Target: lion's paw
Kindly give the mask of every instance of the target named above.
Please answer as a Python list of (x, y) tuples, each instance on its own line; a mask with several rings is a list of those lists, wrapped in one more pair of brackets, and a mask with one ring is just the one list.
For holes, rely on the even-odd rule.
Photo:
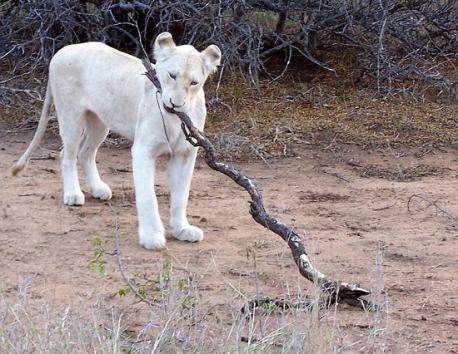
[(155, 231), (147, 233), (143, 232), (140, 231), (139, 236), (139, 241), (140, 245), (147, 249), (152, 250), (157, 250), (165, 247), (166, 241), (164, 234), (164, 232), (161, 232)]
[(189, 225), (177, 231), (173, 230), (173, 236), (177, 239), (181, 241), (195, 242), (199, 242), (203, 240), (204, 235), (202, 230), (195, 226)]
[(91, 195), (95, 198), (103, 200), (108, 200), (112, 198), (112, 192), (109, 186), (103, 182), (101, 182), (97, 187), (91, 188)]
[(64, 194), (64, 203), (65, 205), (74, 206), (79, 206), (84, 205), (85, 201), (85, 197), (83, 193), (80, 191), (78, 191), (78, 192), (66, 194)]

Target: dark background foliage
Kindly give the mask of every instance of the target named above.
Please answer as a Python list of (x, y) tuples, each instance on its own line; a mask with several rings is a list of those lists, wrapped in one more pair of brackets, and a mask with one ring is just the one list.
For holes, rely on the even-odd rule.
[(55, 52), (67, 44), (86, 41), (101, 41), (138, 56), (143, 56), (141, 42), (149, 53), (156, 34), (169, 30), (179, 44), (191, 43), (201, 49), (210, 44), (218, 44), (224, 53), (224, 72), (238, 70), (253, 86), (258, 87), (260, 78), (278, 79), (295, 66), (312, 63), (323, 70), (336, 71), (327, 61), (322, 51), (338, 53), (343, 50), (352, 50), (355, 54), (355, 67), (360, 78), (368, 78), (375, 92), (387, 97), (402, 91), (411, 90), (419, 85), (405, 85), (405, 81), (415, 81), (434, 88), (437, 94), (454, 92), (454, 77), (443, 68), (454, 68), (458, 50), (458, 6), (456, 0), (250, 0), (243, 1), (227, 0), (190, 1), (104, 0), (82, 1), (58, 0), (11, 0), (0, 2), (0, 54), (2, 70), (0, 80), (0, 90), (3, 102), (19, 95), (38, 97), (37, 86), (46, 76), (46, 67)]

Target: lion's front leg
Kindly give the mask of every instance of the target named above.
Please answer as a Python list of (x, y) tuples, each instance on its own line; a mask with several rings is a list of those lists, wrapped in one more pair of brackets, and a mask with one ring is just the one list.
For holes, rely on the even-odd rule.
[(176, 239), (184, 241), (197, 242), (203, 240), (203, 231), (198, 227), (190, 225), (187, 219), (186, 212), (192, 176), (197, 153), (197, 149), (193, 149), (187, 154), (177, 154), (171, 157), (168, 168), (168, 175), (170, 188), (171, 192), (170, 223), (173, 235)]
[(158, 249), (164, 247), (166, 242), (164, 234), (164, 228), (161, 221), (158, 209), (158, 205), (154, 187), (155, 161), (151, 149), (134, 143), (132, 148), (133, 168), (133, 172), (135, 188), (136, 202), (139, 226), (139, 241), (142, 246), (148, 249)]

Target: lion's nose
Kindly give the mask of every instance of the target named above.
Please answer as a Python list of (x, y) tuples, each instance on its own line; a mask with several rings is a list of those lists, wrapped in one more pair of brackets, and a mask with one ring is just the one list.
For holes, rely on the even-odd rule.
[(172, 108), (179, 108), (183, 106), (183, 104), (179, 105), (177, 105), (173, 102), (171, 98), (170, 97), (170, 102), (172, 106)]

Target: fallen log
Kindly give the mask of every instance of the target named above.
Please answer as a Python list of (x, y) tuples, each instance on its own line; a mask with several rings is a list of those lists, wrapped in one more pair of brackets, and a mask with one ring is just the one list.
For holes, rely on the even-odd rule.
[[(180, 118), (182, 130), (188, 142), (197, 147), (202, 147), (205, 152), (205, 161), (210, 168), (227, 176), (240, 186), (244, 188), (250, 196), (250, 213), (256, 222), (278, 235), (287, 243), (292, 253), (293, 258), (302, 276), (317, 285), (327, 297), (326, 304), (332, 304), (338, 302), (345, 302), (354, 306), (370, 310), (375, 310), (377, 306), (360, 297), (371, 294), (370, 290), (361, 287), (357, 284), (352, 284), (339, 281), (340, 280), (330, 279), (314, 267), (307, 254), (304, 246), (298, 233), (288, 226), (270, 215), (265, 209), (261, 192), (257, 186), (256, 182), (241, 173), (233, 167), (218, 161), (216, 151), (213, 145), (204, 134), (195, 127), (187, 114), (182, 112), (173, 112)], [(160, 92), (162, 88), (158, 79), (157, 80), (156, 72), (149, 60), (145, 58), (143, 64), (146, 70), (145, 74)]]

